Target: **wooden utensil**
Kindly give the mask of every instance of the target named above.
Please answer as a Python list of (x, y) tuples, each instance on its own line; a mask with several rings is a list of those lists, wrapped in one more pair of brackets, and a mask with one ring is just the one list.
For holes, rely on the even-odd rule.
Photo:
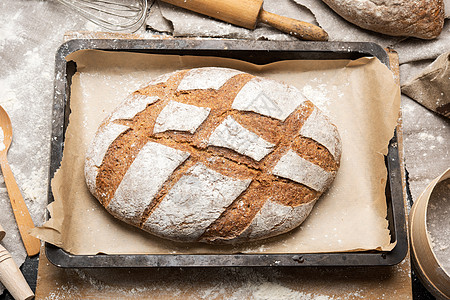
[[(415, 271), (419, 278), (427, 289), (438, 299), (450, 299), (450, 277), (448, 271), (444, 267), (444, 262), (439, 260), (434, 248), (427, 222), (427, 217), (429, 214), (430, 199), (438, 183), (450, 178), (450, 168), (431, 182), (414, 203), (409, 214), (409, 229), (412, 261), (415, 266)], [(440, 207), (440, 209), (446, 209), (446, 207)], [(444, 230), (440, 234), (446, 234)], [(446, 226), (444, 223), (442, 226)]]
[[(30, 235), (29, 230), (35, 227), (28, 210), (14, 177), (7, 160), (7, 152), (10, 146), (12, 139), (12, 127), (10, 119), (5, 110), (0, 105), (0, 130), (3, 130), (0, 133), (0, 164), (4, 179), (10, 199), (16, 221), (28, 256), (33, 256), (39, 253), (40, 249), (40, 240)], [(3, 140), (1, 138), (3, 132)]]
[[(0, 244), (0, 280), (13, 297), (17, 300), (28, 300), (33, 298), (34, 294), (30, 288), (23, 275), (7, 250)], [(0, 242), (5, 235), (5, 231), (0, 224)]]
[(221, 1), (203, 0), (161, 0), (164, 2), (202, 14), (243, 27), (250, 29), (255, 29), (257, 23), (262, 22), (300, 39), (316, 41), (328, 41), (328, 34), (321, 28), (309, 23), (278, 15), (266, 11), (262, 8), (263, 0), (225, 0)]

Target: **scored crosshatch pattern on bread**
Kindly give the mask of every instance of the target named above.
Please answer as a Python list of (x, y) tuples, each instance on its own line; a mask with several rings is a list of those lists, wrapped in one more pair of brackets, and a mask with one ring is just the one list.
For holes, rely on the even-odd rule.
[[(153, 80), (151, 84), (135, 92), (102, 123), (87, 155), (85, 173), (89, 188), (107, 210), (116, 217), (159, 236), (180, 241), (230, 242), (265, 238), (286, 232), (297, 226), (306, 218), (316, 201), (334, 178), (339, 165), (341, 147), (337, 129), (298, 90), (272, 80), (267, 80), (234, 70), (219, 68), (201, 68), (176, 72)], [(125, 127), (110, 144), (101, 162), (92, 163), (93, 148), (100, 133), (109, 127), (119, 125)], [(132, 117), (122, 112), (124, 106), (139, 107)], [(147, 101), (147, 105), (132, 105), (130, 99)], [(289, 164), (300, 166), (303, 170), (292, 169)], [(118, 119), (119, 111), (128, 118)], [(323, 128), (315, 128), (314, 123)]]

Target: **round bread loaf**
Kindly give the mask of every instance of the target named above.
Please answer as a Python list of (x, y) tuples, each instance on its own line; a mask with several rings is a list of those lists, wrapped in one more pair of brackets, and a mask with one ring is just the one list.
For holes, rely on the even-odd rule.
[(100, 126), (86, 155), (85, 170), (86, 182), (91, 192), (113, 216), (158, 236), (176, 241), (218, 243), (231, 243), (262, 239), (285, 233), (301, 224), (308, 215), (317, 199), (331, 184), (338, 170), (341, 153), (340, 137), (336, 128), (322, 113), (295, 88), (275, 81), (258, 77), (232, 69), (220, 68), (199, 68), (166, 74), (152, 81), (145, 87), (131, 94)]
[(439, 36), (444, 26), (445, 12), (443, 0), (376, 0), (323, 0), (329, 7), (346, 20), (363, 28), (377, 32), (393, 36), (410, 36), (425, 39), (433, 39)]

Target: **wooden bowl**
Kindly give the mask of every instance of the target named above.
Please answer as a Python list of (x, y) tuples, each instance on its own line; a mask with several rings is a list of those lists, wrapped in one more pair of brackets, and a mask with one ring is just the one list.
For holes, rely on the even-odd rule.
[(430, 183), (414, 204), (409, 215), (410, 237), (412, 260), (419, 278), (429, 291), (438, 299), (450, 299), (450, 271), (443, 268), (432, 248), (432, 242), (427, 227), (427, 212), (430, 196), (437, 184), (446, 179), (450, 178), (450, 169), (449, 169)]

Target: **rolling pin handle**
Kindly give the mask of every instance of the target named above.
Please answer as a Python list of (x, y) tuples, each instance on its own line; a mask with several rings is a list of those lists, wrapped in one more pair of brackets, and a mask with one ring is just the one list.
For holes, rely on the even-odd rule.
[(12, 258), (9, 252), (0, 244), (0, 280), (6, 288), (11, 294), (15, 300), (28, 300), (34, 298), (34, 293), (30, 288), (23, 275)]
[(268, 12), (263, 9), (262, 8), (258, 16), (259, 21), (269, 25), (281, 31), (303, 40), (318, 41), (328, 41), (328, 35), (326, 31), (319, 27), (310, 23), (305, 22), (282, 16)]

